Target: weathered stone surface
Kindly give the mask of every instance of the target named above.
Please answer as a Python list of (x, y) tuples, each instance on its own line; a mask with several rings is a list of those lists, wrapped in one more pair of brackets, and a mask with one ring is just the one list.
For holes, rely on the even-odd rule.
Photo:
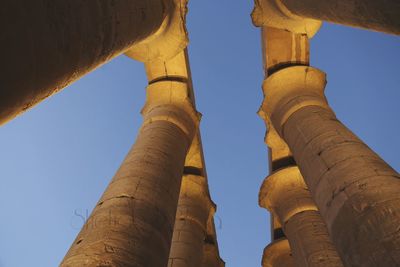
[(276, 171), (266, 178), (261, 188), (259, 198), (260, 206), (266, 208), (272, 212), (282, 226), (285, 234), (289, 241), (293, 256), (296, 266), (309, 267), (322, 267), (329, 266), (342, 267), (343, 265), (335, 248), (330, 239), (325, 225), (322, 219), (307, 187), (297, 166), (290, 166)]
[(267, 177), (262, 184), (259, 196), (259, 202), (260, 206), (272, 211), (279, 221), (283, 226), (296, 214), (310, 210), (314, 212), (317, 208), (299, 171), (298, 167), (293, 166), (278, 170)]
[(188, 0), (163, 0), (168, 16), (163, 21), (159, 29), (153, 34), (145, 39), (138, 42), (127, 51), (124, 53), (128, 56), (136, 60), (147, 62), (163, 60), (170, 60), (185, 49), (189, 41), (186, 26), (186, 22), (187, 6)]
[[(169, 41), (160, 40), (163, 46), (162, 52), (146, 55), (146, 60), (150, 60), (152, 55), (157, 58), (164, 57), (173, 57), (187, 45), (186, 31), (182, 31), (186, 8), (185, 3), (174, 0), (156, 0), (74, 1), (52, 0), (28, 1), (4, 0), (2, 4), (0, 21), (3, 26), (1, 47), (4, 52), (2, 58), (0, 82), (0, 125), (8, 121), (27, 110), (49, 96), (59, 91), (92, 70), (129, 49), (147, 43), (156, 36), (168, 37)], [(172, 16), (179, 27), (170, 28)], [(156, 45), (154, 40), (151, 44), (156, 51)]]
[(265, 77), (285, 67), (297, 65), (309, 65), (309, 39), (306, 34), (297, 34), (287, 31), (270, 27), (261, 27), (262, 46), (264, 70), (265, 72)]
[(371, 0), (304, 0), (300, 1), (296, 0), (279, 0), (291, 13), (300, 17), (327, 21), (340, 24), (362, 28), (399, 35), (400, 33), (400, 2), (396, 0), (381, 0), (379, 1)]
[(285, 232), (290, 238), (290, 245), (291, 245), (294, 257), (298, 266), (305, 266), (326, 267), (330, 266), (343, 267), (343, 264), (339, 256), (337, 251), (329, 237), (325, 223), (323, 221), (319, 212), (314, 210), (307, 211), (295, 214), (285, 225)]
[(201, 267), (203, 259), (203, 247), (207, 232), (207, 222), (211, 212), (213, 214), (214, 206), (210, 199), (207, 184), (205, 177), (194, 175), (184, 175), (183, 177), (176, 218), (170, 255), (169, 256), (169, 266), (172, 267), (180, 266), (191, 267)]
[(106, 190), (60, 266), (98, 266), (102, 265), (121, 266), (165, 267), (167, 265), (184, 165), (187, 152), (197, 129), (198, 117), (188, 97), (187, 85), (183, 83), (163, 81), (150, 85), (147, 90), (147, 102), (143, 110), (144, 122), (135, 144)]
[[(277, 238), (288, 238), (296, 266), (343, 266), (341, 261), (330, 239), (325, 225), (321, 217), (288, 146), (276, 130), (264, 106), (259, 110), (259, 114), (265, 122), (268, 129), (265, 140), (269, 148), (270, 174), (264, 181), (259, 194), (259, 205), (271, 211), (273, 232), (273, 242)], [(262, 40), (265, 77), (270, 76), (282, 69), (295, 66), (309, 66), (309, 41), (306, 35), (269, 27), (262, 27)], [(274, 103), (274, 105), (281, 105), (281, 103)]]
[(253, 24), (258, 27), (266, 26), (288, 31), (299, 34), (306, 34), (310, 38), (314, 36), (321, 26), (321, 21), (302, 17), (295, 15), (289, 10), (286, 7), (280, 0), (255, 0), (255, 6), (252, 15)]
[[(208, 267), (218, 264), (218, 267), (223, 266), (223, 262), (219, 256), (218, 246), (213, 222), (216, 206), (211, 200), (208, 188), (207, 177), (201, 139), (200, 130), (198, 130), (186, 156), (184, 171), (175, 225), (168, 266), (195, 267), (204, 264)], [(190, 100), (195, 107), (195, 101), (193, 85), (191, 79), (188, 51), (185, 49), (173, 58), (166, 60), (157, 60), (145, 63), (147, 76), (150, 84), (165, 80), (172, 80), (184, 82), (188, 85), (188, 91)]]
[(342, 124), (338, 120), (329, 106), (323, 94), (324, 87), (326, 82), (324, 73), (313, 68), (296, 66), (284, 69), (275, 73), (268, 78), (264, 84), (265, 100), (263, 107), (264, 111), (269, 115), (274, 126), (288, 145), (292, 152), (326, 224), (331, 237), (345, 264), (352, 266), (395, 266), (400, 265), (400, 233), (398, 229), (400, 222), (400, 175), (388, 165), (375, 153)]
[(259, 27), (264, 26), (272, 27), (300, 34), (306, 34), (310, 39), (318, 31), (322, 21), (326, 21), (351, 26), (398, 35), (400, 34), (400, 3), (395, 0), (373, 1), (375, 0), (305, 0), (301, 1), (295, 0), (255, 0), (255, 7), (252, 16), (254, 25)]

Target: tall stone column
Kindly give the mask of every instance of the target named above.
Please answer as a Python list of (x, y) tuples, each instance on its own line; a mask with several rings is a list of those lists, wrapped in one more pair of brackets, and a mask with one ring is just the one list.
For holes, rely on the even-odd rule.
[(331, 241), (330, 241), (326, 227), (304, 182), (299, 170), (296, 166), (291, 166), (279, 170), (271, 174), (264, 182), (261, 188), (259, 197), (260, 205), (261, 206), (271, 211), (283, 227), (284, 232), (290, 244), (294, 260), (296, 266), (309, 267), (327, 267), (329, 266), (342, 267), (343, 265)]
[[(204, 266), (211, 267), (217, 262), (222, 262), (219, 257), (215, 231), (213, 227), (213, 217), (216, 207), (212, 201), (209, 192), (200, 131), (198, 130), (186, 156), (184, 172), (175, 225), (168, 266), (181, 267), (185, 266), (192, 267), (197, 266), (199, 267), (206, 262)], [(195, 105), (195, 99), (193, 86), (191, 76), (188, 51), (185, 49), (174, 57), (168, 60), (157, 60), (145, 63), (147, 76), (150, 84), (168, 80), (180, 81), (188, 84), (189, 97), (194, 107)], [(224, 265), (214, 265), (217, 267), (221, 267)]]
[(292, 267), (296, 266), (294, 262), (293, 257), (291, 253), (291, 249), (288, 240), (285, 238), (277, 240), (276, 240), (270, 244), (264, 249), (262, 263), (262, 267)]
[(320, 21), (325, 21), (383, 32), (391, 34), (400, 35), (400, 2), (396, 0), (374, 1), (376, 0), (304, 0), (300, 1), (296, 0), (255, 0), (256, 7), (253, 13), (253, 21), (258, 26), (268, 26), (286, 30), (296, 33), (312, 33), (314, 26)]
[(207, 182), (204, 176), (192, 175), (184, 175), (183, 177), (177, 213), (170, 254), (168, 267), (201, 267), (203, 259), (203, 246), (207, 233), (207, 222), (210, 214), (214, 208), (208, 193)]
[(144, 122), (134, 145), (120, 168), (114, 177), (71, 247), (60, 266), (110, 266), (163, 267), (167, 266), (175, 218), (185, 159), (188, 149), (197, 130), (199, 117), (188, 96), (188, 88), (186, 83), (170, 81), (161, 81), (150, 85), (147, 89), (147, 100), (142, 112), (144, 118)]
[(82, 1), (48, 0), (33, 1), (29, 0), (4, 0), (1, 5), (0, 20), (2, 26), (1, 41), (2, 57), (0, 81), (0, 126), (86, 74), (115, 57), (129, 50), (129, 54), (143, 61), (161, 58), (171, 58), (186, 46), (187, 40), (184, 27), (186, 11), (186, 0), (125, 0), (103, 1), (92, 0)]
[[(273, 231), (273, 241), (278, 238), (287, 238), (291, 248), (295, 266), (343, 266), (335, 248), (329, 238), (327, 230), (299, 171), (292, 154), (287, 145), (279, 136), (265, 112), (261, 109), (258, 114), (265, 122), (268, 130), (264, 140), (269, 147), (270, 175), (264, 181), (259, 194), (259, 204), (271, 212)], [(306, 34), (295, 34), (275, 28), (263, 27), (262, 31), (264, 68), (266, 77), (290, 66), (305, 66), (309, 64), (309, 43)]]
[(286, 141), (303, 175), (309, 189), (327, 226), (328, 231), (346, 266), (400, 266), (400, 233), (399, 229), (400, 221), (400, 175), (375, 153), (344, 125), (338, 120), (328, 104), (324, 94), (324, 89), (326, 82), (325, 73), (317, 69), (306, 66), (293, 66), (279, 70), (268, 77), (263, 84), (265, 97), (262, 109), (271, 120), (272, 124), (281, 137)]

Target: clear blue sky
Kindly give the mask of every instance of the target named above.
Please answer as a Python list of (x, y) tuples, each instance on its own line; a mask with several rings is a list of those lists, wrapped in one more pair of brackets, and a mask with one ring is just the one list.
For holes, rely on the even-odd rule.
[[(92, 209), (133, 143), (142, 120), (139, 112), (144, 103), (146, 80), (143, 65), (124, 56), (120, 56), (6, 125), (0, 128), (0, 206), (1, 210), (0, 231), (0, 267), (57, 266), (65, 254), (83, 223), (81, 216)], [(262, 251), (270, 239), (268, 214), (258, 206), (257, 199), (259, 187), (267, 172), (267, 149), (263, 142), (265, 131), (264, 122), (255, 114), (262, 101), (261, 85), (263, 78), (259, 29), (252, 26), (249, 15), (252, 8), (252, 1), (205, 0), (191, 2), (189, 6), (188, 25), (191, 42), (189, 50), (198, 108), (203, 114), (201, 129), (211, 192), (218, 207), (217, 219), (218, 235), (221, 255), (229, 267), (260, 266)], [(326, 92), (329, 101), (340, 119), (397, 170), (399, 170), (400, 94), (400, 38), (383, 34), (325, 24), (312, 41), (311, 61), (313, 65), (327, 72), (329, 81)]]

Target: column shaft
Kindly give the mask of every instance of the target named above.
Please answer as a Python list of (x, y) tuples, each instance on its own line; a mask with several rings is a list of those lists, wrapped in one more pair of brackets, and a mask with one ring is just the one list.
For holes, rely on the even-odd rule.
[(54, 93), (65, 87), (85, 74), (148, 38), (165, 30), (164, 24), (169, 21), (176, 8), (175, 0), (130, 0), (98, 1), (94, 0), (82, 1), (47, 0), (34, 1), (26, 0), (4, 0), (0, 12), (0, 22), (3, 26), (1, 36), (1, 47), (3, 52), (0, 82), (0, 125), (20, 114)]
[(389, 33), (399, 35), (400, 33), (400, 2), (396, 0), (383, 0), (378, 1), (374, 0), (304, 0), (300, 1), (296, 0), (281, 0), (286, 8), (296, 15), (303, 17), (327, 21), (335, 23)]
[(326, 82), (324, 73), (314, 68), (296, 66), (281, 70), (271, 75), (264, 83), (265, 102), (262, 109), (269, 115), (274, 126), (281, 136), (288, 144), (298, 164), (329, 231), (330, 235), (346, 265), (351, 266), (395, 266), (400, 265), (400, 234), (399, 230), (400, 220), (400, 175), (394, 170), (340, 122), (329, 107), (323, 93)]
[(168, 267), (201, 267), (203, 256), (203, 246), (206, 235), (207, 222), (212, 204), (207, 191), (207, 184), (205, 178), (197, 175), (184, 175), (180, 195), (174, 230)]
[[(191, 220), (177, 219), (175, 223), (174, 231), (169, 259), (168, 267), (200, 267), (202, 262), (203, 256), (203, 244), (205, 236), (204, 229), (197, 223)], [(180, 206), (178, 206), (178, 211), (179, 213)]]
[(290, 218), (285, 225), (285, 233), (289, 241), (293, 254), (297, 266), (307, 267), (343, 267), (343, 264), (339, 256), (337, 251), (329, 237), (325, 223), (323, 221), (319, 212), (315, 210), (308, 210), (296, 214)]
[(188, 100), (186, 84), (175, 82), (161, 82), (148, 86), (147, 104), (143, 110), (144, 122), (135, 144), (94, 209), (91, 215), (71, 247), (61, 266), (110, 266), (163, 267), (167, 265), (177, 206), (185, 157), (197, 127), (197, 115)]

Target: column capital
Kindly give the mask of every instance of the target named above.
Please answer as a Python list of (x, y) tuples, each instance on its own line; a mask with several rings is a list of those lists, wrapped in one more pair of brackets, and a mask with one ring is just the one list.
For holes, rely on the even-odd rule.
[(261, 187), (259, 195), (259, 204), (260, 206), (269, 210), (274, 214), (275, 214), (283, 226), (292, 216), (298, 213), (309, 210), (318, 210), (310, 194), (298, 167), (294, 166), (281, 169), (268, 176), (264, 181)]
[(187, 83), (172, 81), (161, 81), (149, 85), (147, 88), (146, 103), (142, 110), (142, 114), (145, 119), (143, 126), (155, 121), (162, 120), (173, 123), (181, 129), (189, 138), (191, 143), (197, 129), (201, 116), (201, 114), (196, 111), (189, 96), (189, 91)]
[(263, 84), (264, 99), (261, 108), (270, 119), (278, 133), (282, 136), (281, 130), (286, 121), (293, 113), (306, 106), (320, 106), (327, 109), (330, 109), (324, 94), (324, 91), (326, 83), (326, 74), (322, 71), (313, 67), (303, 66), (295, 66), (291, 67), (285, 68), (274, 73), (265, 80)]
[(284, 239), (280, 239), (275, 241), (271, 243), (264, 249), (262, 261), (262, 266), (265, 267), (291, 267), (295, 266), (293, 258), (291, 253), (291, 249), (288, 241), (285, 237)]
[(279, 152), (282, 154), (286, 155), (290, 154), (290, 151), (285, 141), (280, 137), (272, 123), (268, 115), (264, 112), (262, 108), (260, 108), (258, 112), (258, 114), (264, 121), (266, 125), (267, 129), (264, 140), (268, 147), (275, 151)]
[(143, 40), (135, 44), (129, 50), (125, 52), (126, 55), (136, 60), (143, 62), (148, 62), (158, 60), (167, 60), (172, 58), (175, 56), (185, 48), (189, 42), (186, 27), (187, 0), (163, 0), (165, 5), (167, 14), (161, 26), (154, 34)]
[(305, 18), (298, 16), (293, 13), (283, 4), (281, 0), (255, 0), (255, 6), (251, 15), (254, 25), (258, 27), (267, 26), (280, 29), (289, 31), (293, 33), (306, 34), (310, 38), (312, 38), (321, 26), (322, 22), (318, 20), (311, 19)]

